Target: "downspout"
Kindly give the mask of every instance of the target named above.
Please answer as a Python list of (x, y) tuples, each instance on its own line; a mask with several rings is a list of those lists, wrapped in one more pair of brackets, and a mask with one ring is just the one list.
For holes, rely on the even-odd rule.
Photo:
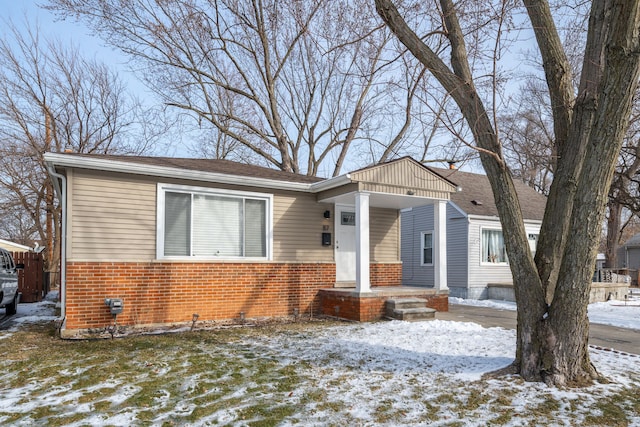
[(57, 178), (61, 181), (62, 185), (60, 185), (58, 181), (54, 181), (54, 187), (61, 201), (61, 211), (62, 215), (61, 220), (61, 251), (60, 255), (61, 263), (60, 291), (61, 313), (61, 317), (62, 321), (61, 326), (63, 326), (66, 319), (66, 231), (67, 225), (66, 216), (67, 180), (65, 176), (56, 172), (54, 167), (48, 164), (47, 169), (51, 176)]

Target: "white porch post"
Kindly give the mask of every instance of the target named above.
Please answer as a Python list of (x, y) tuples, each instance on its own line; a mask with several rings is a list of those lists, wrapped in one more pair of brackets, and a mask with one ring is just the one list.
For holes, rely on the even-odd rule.
[(369, 234), (370, 229), (369, 224), (369, 193), (357, 192), (355, 196), (356, 214), (356, 292), (361, 293), (370, 292), (370, 257)]
[(447, 279), (447, 252), (446, 229), (446, 211), (447, 201), (443, 200), (439, 200), (434, 205), (434, 233), (433, 246), (435, 249), (434, 254), (434, 288), (437, 290), (448, 290)]

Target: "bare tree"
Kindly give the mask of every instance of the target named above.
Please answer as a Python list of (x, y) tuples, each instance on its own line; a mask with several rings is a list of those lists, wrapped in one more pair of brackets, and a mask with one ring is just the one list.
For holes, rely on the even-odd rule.
[(544, 194), (548, 194), (553, 176), (555, 161), (553, 123), (549, 106), (549, 100), (547, 88), (541, 86), (542, 83), (532, 78), (520, 89), (517, 99), (516, 111), (504, 115), (501, 120), (502, 126), (502, 141), (505, 153), (505, 158), (511, 170), (513, 177), (521, 180), (531, 187)]
[[(53, 188), (45, 170), (43, 156), (44, 152), (61, 152), (67, 149), (79, 153), (111, 153), (140, 152), (149, 143), (153, 143), (153, 135), (147, 135), (152, 139), (130, 143), (122, 137), (140, 118), (137, 103), (125, 96), (125, 88), (115, 74), (103, 64), (82, 58), (76, 49), (63, 47), (60, 43), (42, 39), (38, 31), (26, 26), (24, 31), (9, 23), (10, 38), (0, 40), (0, 195), (5, 212), (13, 214), (12, 229), (1, 230), (9, 236), (18, 235), (23, 242), (28, 238), (47, 246), (47, 269), (55, 272), (59, 263), (59, 240), (60, 208), (54, 200)], [(136, 125), (136, 132), (142, 132), (146, 127)]]
[[(465, 6), (473, 5), (473, 1), (440, 0), (438, 6), (443, 14), (440, 28), (411, 28), (391, 0), (375, 0), (378, 12), (399, 39), (429, 70), (455, 100), (473, 134), (485, 170), (491, 184), (505, 235), (505, 242), (510, 262), (518, 310), (517, 347), (514, 368), (526, 380), (547, 382), (558, 385), (578, 385), (592, 382), (598, 375), (589, 358), (587, 309), (592, 272), (603, 220), (608, 191), (627, 126), (640, 69), (639, 44), (640, 0), (592, 1), (578, 92), (574, 91), (570, 63), (565, 54), (548, 2), (543, 0), (524, 0), (541, 55), (550, 96), (557, 160), (535, 258), (529, 250), (520, 205), (504, 155), (495, 110), (498, 105), (490, 100), (491, 109), (487, 109), (483, 95), (476, 87), (477, 78), (471, 70), (469, 46), (473, 46), (473, 34), (463, 29)], [(428, 43), (432, 37), (445, 37), (449, 44), (448, 58), (433, 51)], [(489, 3), (497, 10), (502, 10), (506, 0)]]
[(204, 131), (202, 139), (209, 145), (203, 153), (313, 175), (339, 175), (351, 153), (378, 162), (403, 154), (424, 132), (425, 121), (414, 120), (424, 82), (424, 66), (400, 54), (405, 48), (397, 43), (387, 28), (379, 22), (372, 3), (367, 0), (318, 0), (285, 2), (274, 0), (179, 0), (168, 2), (137, 0), (126, 2), (95, 0), (49, 0), (47, 9), (85, 20), (109, 43), (131, 56), (148, 84), (166, 104), (191, 114)]
[(607, 267), (618, 267), (617, 252), (626, 228), (634, 222), (640, 215), (640, 178), (638, 174), (640, 170), (640, 115), (638, 99), (636, 94), (636, 100), (628, 131), (625, 136), (611, 186), (609, 190), (609, 196), (607, 204), (607, 225), (605, 245), (605, 263)]

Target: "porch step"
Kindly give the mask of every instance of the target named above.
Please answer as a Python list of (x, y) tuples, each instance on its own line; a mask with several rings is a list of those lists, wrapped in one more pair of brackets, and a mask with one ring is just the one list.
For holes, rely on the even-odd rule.
[(419, 298), (399, 298), (397, 299), (390, 299), (385, 302), (386, 316), (392, 319), (408, 321), (412, 321), (429, 320), (435, 318), (436, 309), (426, 307), (427, 300)]

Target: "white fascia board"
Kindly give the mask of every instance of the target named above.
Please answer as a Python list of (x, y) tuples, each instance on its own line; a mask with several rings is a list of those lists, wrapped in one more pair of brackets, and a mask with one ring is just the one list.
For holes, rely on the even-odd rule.
[(274, 189), (304, 192), (310, 192), (312, 184), (299, 183), (238, 175), (233, 175), (151, 165), (107, 159), (67, 156), (56, 153), (45, 153), (45, 161), (53, 167), (85, 168), (85, 169), (153, 176), (157, 177), (185, 179), (199, 181)]
[(466, 212), (455, 203), (451, 200), (448, 200), (448, 203), (464, 217), (467, 218), (469, 217)]
[[(499, 220), (499, 216), (473, 215), (468, 215), (469, 220), (470, 219), (477, 220)], [(543, 221), (539, 220), (535, 220), (529, 219), (524, 218), (523, 221), (525, 225), (541, 225)]]
[(314, 183), (310, 185), (310, 190), (312, 193), (316, 193), (327, 190), (342, 186), (353, 182), (350, 177), (349, 173)]
[(31, 247), (13, 242), (2, 239), (0, 239), (0, 243), (7, 245), (14, 246), (14, 247), (29, 251), (30, 251), (34, 250)]

